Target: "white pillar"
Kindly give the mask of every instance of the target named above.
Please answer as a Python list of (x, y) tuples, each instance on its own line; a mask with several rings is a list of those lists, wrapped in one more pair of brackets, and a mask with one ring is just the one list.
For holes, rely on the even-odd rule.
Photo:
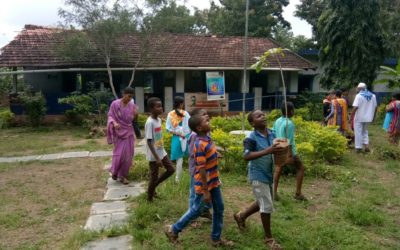
[(184, 71), (182, 70), (177, 70), (176, 73), (176, 82), (175, 87), (176, 93), (183, 93), (186, 91), (184, 90), (185, 82)]
[(171, 111), (173, 108), (173, 87), (164, 87), (164, 111), (167, 112)]
[(254, 96), (254, 110), (261, 110), (262, 108), (262, 88), (260, 87), (255, 87), (253, 88)]
[(297, 93), (298, 91), (298, 72), (296, 71), (291, 71), (290, 74), (290, 82), (288, 91), (292, 93)]
[(244, 87), (243, 85), (243, 81), (244, 75), (242, 70), (241, 85), (241, 93), (248, 93), (249, 91), (249, 85), (250, 73), (248, 70), (246, 76), (246, 82)]
[(142, 113), (144, 112), (144, 88), (142, 87), (135, 87), (135, 102), (139, 107), (139, 112)]

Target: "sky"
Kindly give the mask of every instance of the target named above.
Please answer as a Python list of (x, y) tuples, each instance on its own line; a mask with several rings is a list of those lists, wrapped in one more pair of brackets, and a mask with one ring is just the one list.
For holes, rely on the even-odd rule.
[[(46, 26), (56, 26), (60, 20), (57, 13), (58, 9), (63, 6), (64, 0), (11, 0), (13, 1), (3, 0), (1, 4), (0, 13), (0, 48), (9, 43), (23, 28), (25, 24), (30, 24)], [(299, 4), (300, 0), (290, 0), (290, 4), (284, 9), (284, 18), (291, 23), (294, 35), (304, 35), (307, 37), (311, 37), (311, 27), (308, 23), (292, 15), (295, 9), (295, 5)], [(178, 0), (178, 2), (183, 3), (188, 7), (194, 6), (200, 9), (208, 8), (210, 4), (210, 0)]]

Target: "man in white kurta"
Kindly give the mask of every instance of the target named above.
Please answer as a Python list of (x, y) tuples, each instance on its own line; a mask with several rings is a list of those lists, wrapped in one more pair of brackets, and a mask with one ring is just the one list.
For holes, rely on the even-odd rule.
[(368, 124), (372, 122), (374, 118), (376, 111), (377, 105), (376, 96), (372, 92), (368, 91), (367, 87), (365, 83), (360, 83), (357, 87), (357, 94), (353, 103), (354, 124), (355, 142), (355, 146), (356, 152), (362, 152), (363, 146), (366, 153), (370, 151), (369, 147), (368, 128)]

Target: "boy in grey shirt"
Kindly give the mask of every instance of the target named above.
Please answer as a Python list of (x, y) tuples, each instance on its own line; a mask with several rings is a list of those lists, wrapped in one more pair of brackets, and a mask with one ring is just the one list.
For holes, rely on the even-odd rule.
[[(148, 118), (145, 125), (145, 139), (147, 140), (146, 149), (146, 158), (149, 162), (150, 172), (150, 178), (148, 186), (148, 201), (152, 201), (156, 193), (155, 191), (157, 186), (169, 177), (174, 174), (175, 170), (164, 148), (162, 134), (162, 124), (161, 120), (158, 116), (163, 113), (162, 103), (160, 99), (156, 97), (152, 97), (148, 99), (147, 103), (150, 110), (151, 114)], [(159, 177), (159, 168), (165, 166), (166, 171)]]

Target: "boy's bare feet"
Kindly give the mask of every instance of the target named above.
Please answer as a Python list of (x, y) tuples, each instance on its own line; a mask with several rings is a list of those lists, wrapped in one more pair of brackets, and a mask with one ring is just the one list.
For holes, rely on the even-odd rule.
[(294, 197), (294, 199), (301, 201), (307, 201), (308, 199), (302, 194), (295, 194)]
[(228, 240), (221, 239), (216, 241), (212, 240), (211, 243), (213, 247), (219, 247), (221, 246), (226, 247), (231, 247), (235, 244), (233, 242)]
[(170, 242), (175, 243), (177, 243), (178, 239), (178, 234), (175, 234), (172, 229), (172, 225), (166, 225), (164, 228), (165, 235), (166, 235)]
[(282, 250), (283, 248), (278, 244), (274, 238), (265, 238), (264, 240), (265, 244), (270, 248), (268, 249), (275, 250)]
[(235, 220), (237, 224), (239, 229), (242, 230), (244, 230), (246, 228), (245, 221), (242, 217), (241, 214), (241, 212), (239, 212), (233, 215)]

